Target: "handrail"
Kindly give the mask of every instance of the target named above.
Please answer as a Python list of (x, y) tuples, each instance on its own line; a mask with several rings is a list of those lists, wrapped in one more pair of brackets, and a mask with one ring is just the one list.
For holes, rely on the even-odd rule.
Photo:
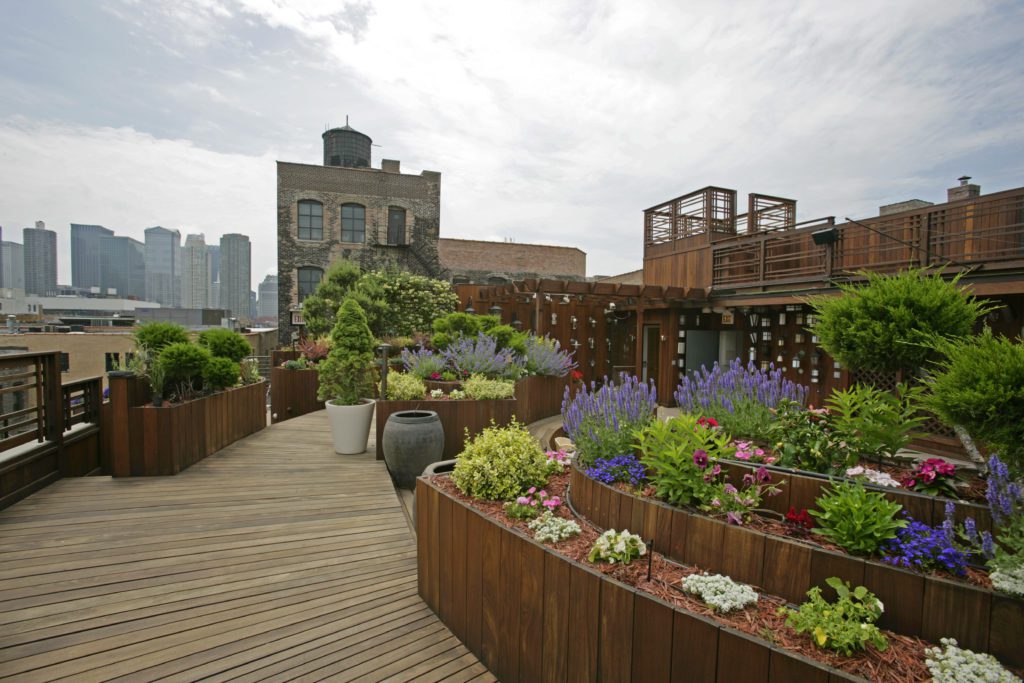
[(63, 412), (61, 402), (60, 351), (10, 354), (0, 356), (0, 453), (28, 443), (59, 442), (63, 427)]
[(66, 431), (79, 424), (98, 424), (100, 419), (100, 407), (102, 403), (102, 377), (93, 377), (68, 383), (62, 386), (62, 400), (63, 430)]

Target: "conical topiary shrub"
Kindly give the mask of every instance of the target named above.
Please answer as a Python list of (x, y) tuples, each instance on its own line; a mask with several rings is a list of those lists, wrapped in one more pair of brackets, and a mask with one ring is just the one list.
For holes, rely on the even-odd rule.
[(337, 319), (331, 333), (332, 347), (327, 359), (318, 365), (319, 377), (319, 400), (331, 401), (336, 405), (357, 405), (362, 398), (371, 397), (375, 392), (375, 383), (372, 375), (374, 340), (367, 323), (367, 319), (360, 305), (352, 298), (346, 298), (339, 309)]

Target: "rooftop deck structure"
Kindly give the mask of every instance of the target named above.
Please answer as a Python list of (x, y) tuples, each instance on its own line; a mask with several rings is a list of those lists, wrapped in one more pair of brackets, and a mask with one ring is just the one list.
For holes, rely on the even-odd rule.
[(203, 680), (490, 681), (495, 680), (417, 596), (415, 540), (384, 466), (370, 454), (343, 457), (333, 454), (325, 415), (323, 411), (275, 425), (230, 446), (175, 476), (115, 479), (108, 477), (63, 478), (0, 513), (0, 678), (29, 681), (74, 678), (80, 680)]

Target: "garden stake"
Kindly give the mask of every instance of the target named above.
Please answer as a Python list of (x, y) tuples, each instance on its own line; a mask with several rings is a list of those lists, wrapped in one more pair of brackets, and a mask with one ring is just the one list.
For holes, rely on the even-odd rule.
[(651, 581), (652, 573), (652, 569), (654, 549), (654, 540), (653, 538), (648, 541), (649, 548), (648, 557), (647, 581)]

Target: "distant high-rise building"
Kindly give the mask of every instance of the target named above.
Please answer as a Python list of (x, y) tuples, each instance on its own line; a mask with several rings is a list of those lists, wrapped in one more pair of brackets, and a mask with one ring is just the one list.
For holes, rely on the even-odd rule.
[(250, 291), (250, 297), (249, 316), (250, 320), (257, 318), (257, 293), (254, 291)]
[(181, 272), (180, 233), (176, 230), (171, 230), (158, 226), (145, 229), (146, 300), (159, 303), (164, 306), (173, 307), (180, 307), (181, 299), (181, 289), (180, 278)]
[(225, 234), (220, 241), (220, 291), (219, 308), (230, 310), (235, 318), (250, 320), (251, 245), (248, 236), (240, 234)]
[(114, 290), (118, 298), (136, 299), (141, 300), (146, 299), (146, 279), (145, 246), (137, 240), (124, 236), (108, 236), (100, 240), (100, 253), (101, 289), (105, 295)]
[(87, 289), (94, 287), (102, 287), (102, 277), (101, 259), (103, 238), (114, 236), (113, 231), (99, 225), (72, 224), (70, 226), (70, 250), (72, 274), (72, 287)]
[(258, 287), (259, 292), (257, 317), (262, 318), (269, 317), (276, 318), (278, 310), (278, 279), (276, 275), (267, 275)]
[(220, 289), (219, 285), (220, 281), (220, 245), (207, 245), (208, 288), (208, 306), (211, 308), (219, 308), (220, 304), (219, 297)]
[(208, 253), (203, 234), (191, 234), (186, 237), (185, 244), (182, 248), (182, 270), (181, 283), (182, 287), (181, 304), (182, 308), (205, 308), (209, 306), (208, 293), (209, 286), (208, 275)]
[(57, 291), (57, 247), (56, 232), (46, 229), (44, 221), (36, 221), (35, 228), (25, 228), (23, 232), (23, 246), (25, 285), (26, 294), (33, 294), (41, 296), (51, 295)]
[(4, 288), (25, 290), (24, 268), (24, 252), (23, 245), (15, 242), (3, 241), (0, 244), (0, 287)]

